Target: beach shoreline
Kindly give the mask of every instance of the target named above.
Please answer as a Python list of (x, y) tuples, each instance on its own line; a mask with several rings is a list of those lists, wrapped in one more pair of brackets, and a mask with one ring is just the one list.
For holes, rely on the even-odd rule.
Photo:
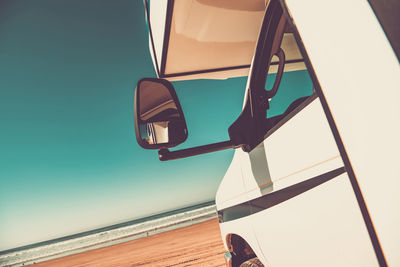
[(80, 233), (22, 247), (0, 252), (0, 266), (23, 266), (55, 259), (113, 245), (123, 243), (164, 232), (185, 227), (212, 219), (217, 217), (215, 205), (212, 201), (204, 203), (139, 219), (92, 230), (87, 232)]
[(211, 219), (206, 221), (181, 228), (168, 231), (126, 242), (105, 247), (95, 249), (35, 264), (42, 267), (51, 266), (152, 266), (225, 266), (224, 254), (225, 250), (221, 238), (217, 219)]

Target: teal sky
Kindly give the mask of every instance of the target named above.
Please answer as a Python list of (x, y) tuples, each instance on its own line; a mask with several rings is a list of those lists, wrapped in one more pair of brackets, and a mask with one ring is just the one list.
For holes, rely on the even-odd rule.
[[(28, 1), (16, 0), (1, 0), (0, 5), (0, 251), (138, 218), (214, 199), (215, 193), (233, 155), (233, 149), (169, 162), (159, 162), (156, 150), (142, 150), (136, 143), (133, 122), (133, 91), (137, 81), (143, 77), (156, 77), (150, 57), (142, 1), (122, 0), (73, 0), (65, 1), (43, 0)], [(188, 139), (180, 148), (228, 140), (227, 129), (241, 111), (246, 81), (244, 77), (220, 81), (200, 80), (174, 83), (186, 117), (189, 133)], [(305, 72), (287, 73), (282, 85), (288, 93), (295, 84), (310, 88), (311, 84)], [(285, 109), (285, 104), (275, 108)]]

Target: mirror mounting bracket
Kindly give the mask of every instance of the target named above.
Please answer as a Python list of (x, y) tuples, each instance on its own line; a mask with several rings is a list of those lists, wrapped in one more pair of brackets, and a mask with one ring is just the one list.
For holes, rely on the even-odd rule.
[(174, 151), (170, 151), (166, 148), (160, 149), (158, 153), (160, 161), (165, 161), (178, 159), (197, 155), (213, 152), (234, 148), (240, 147), (240, 145), (235, 145), (233, 141), (229, 140), (230, 141), (225, 141), (206, 145), (200, 146), (184, 149)]

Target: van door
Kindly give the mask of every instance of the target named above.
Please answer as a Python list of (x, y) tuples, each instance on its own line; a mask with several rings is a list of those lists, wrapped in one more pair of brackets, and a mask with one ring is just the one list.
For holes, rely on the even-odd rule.
[[(272, 266), (374, 266), (378, 265), (365, 225), (332, 132), (319, 99), (312, 91), (313, 86), (306, 70), (297, 72), (285, 73), (277, 94), (271, 100), (267, 118), (272, 123), (266, 139), (256, 148), (248, 154), (246, 160), (242, 161), (243, 178), (251, 209), (251, 220), (262, 254), (258, 256)], [(303, 97), (308, 92), (312, 95)]]

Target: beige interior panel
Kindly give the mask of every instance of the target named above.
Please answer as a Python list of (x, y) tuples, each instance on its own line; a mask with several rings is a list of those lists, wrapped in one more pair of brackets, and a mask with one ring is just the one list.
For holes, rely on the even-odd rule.
[[(252, 60), (265, 10), (265, 1), (219, 0), (195, 0), (191, 1), (183, 0), (175, 0), (166, 59), (165, 75), (175, 74), (250, 65)], [(212, 73), (194, 74), (182, 77), (169, 78), (169, 80), (196, 79), (222, 79), (248, 75), (249, 68), (239, 70), (217, 71)], [(286, 60), (301, 59), (301, 55), (292, 33), (285, 33), (282, 43), (282, 47), (286, 55)], [(287, 65), (286, 70), (290, 70)]]

